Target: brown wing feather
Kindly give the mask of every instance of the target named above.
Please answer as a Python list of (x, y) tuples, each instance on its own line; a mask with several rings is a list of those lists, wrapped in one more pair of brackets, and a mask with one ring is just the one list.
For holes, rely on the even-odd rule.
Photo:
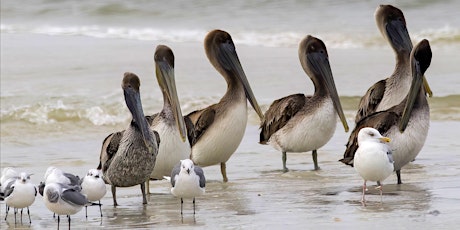
[(390, 128), (398, 123), (401, 117), (401, 114), (396, 112), (393, 110), (388, 110), (386, 111), (382, 111), (374, 113), (369, 116), (362, 118), (358, 123), (350, 135), (348, 142), (346, 145), (346, 149), (344, 153), (344, 158), (338, 161), (348, 165), (353, 166), (353, 161), (355, 153), (358, 148), (357, 137), (359, 132), (361, 128), (368, 127), (372, 127), (376, 129), (384, 136)]
[(118, 150), (119, 144), (123, 135), (124, 131), (125, 130), (122, 131), (113, 133), (108, 135), (104, 140), (102, 144), (101, 152), (100, 157), (100, 163), (97, 169), (101, 170), (101, 168), (103, 172), (107, 169), (110, 164), (111, 160)]
[(300, 110), (305, 106), (306, 98), (304, 94), (294, 94), (274, 101), (269, 108), (265, 113), (264, 119), (260, 126), (261, 131), (260, 134), (260, 144), (266, 144), (269, 139), (270, 139), (271, 135), (286, 125), (287, 122)]
[(366, 93), (361, 99), (359, 105), (359, 106), (355, 119), (355, 123), (357, 123), (364, 117), (366, 117), (371, 114), (375, 112), (378, 106), (382, 100), (385, 90), (386, 86), (385, 84), (386, 84), (385, 80), (381, 80), (370, 87)]
[(192, 112), (187, 115), (186, 114), (186, 119), (189, 119), (194, 124), (193, 129), (194, 127), (194, 135), (193, 142), (191, 142), (192, 146), (200, 139), (209, 127), (213, 122), (215, 117), (216, 111), (214, 108), (214, 105), (211, 106), (206, 108), (205, 109)]

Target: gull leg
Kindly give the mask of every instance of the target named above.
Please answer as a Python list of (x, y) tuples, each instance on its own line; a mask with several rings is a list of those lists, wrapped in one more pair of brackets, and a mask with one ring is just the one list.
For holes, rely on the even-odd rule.
[(22, 221), (23, 209), (21, 209), (21, 213), (20, 217), (21, 223), (22, 225)]
[(111, 187), (111, 188), (113, 199), (113, 205), (116, 206), (118, 205), (116, 199), (116, 188), (113, 184)]
[(283, 172), (288, 172), (289, 170), (286, 166), (287, 156), (286, 152), (282, 152), (282, 158), (283, 168)]
[(382, 188), (383, 190), (382, 186), (383, 186), (379, 181), (379, 186), (376, 187), (376, 189), (378, 189), (380, 193), (381, 203), (382, 205), (383, 203), (383, 193)]
[(86, 220), (88, 218), (87, 211), (87, 206), (85, 206), (85, 208)]
[(361, 202), (364, 207), (365, 205), (365, 193), (367, 188), (366, 187), (366, 182), (368, 181), (364, 180), (362, 194)]
[(195, 215), (195, 196), (193, 199), (193, 208), (194, 212), (193, 212)]
[(5, 222), (7, 219), (7, 218), (9, 210), (9, 206), (5, 204), (6, 208)]
[(71, 220), (70, 215), (67, 215), (68, 219), (68, 224), (69, 230), (70, 230), (71, 222)]
[(59, 230), (60, 218), (59, 214), (58, 217), (58, 230)]
[(401, 174), (400, 170), (396, 170), (397, 179), (397, 183), (400, 184), (402, 184), (401, 175)]
[(27, 211), (29, 219), (29, 223), (31, 224), (31, 219), (30, 214), (29, 207), (27, 207)]
[(317, 154), (317, 150), (313, 150), (312, 152), (312, 156), (314, 164), (314, 169), (315, 171), (320, 169), (320, 167), (318, 165)]
[(146, 194), (145, 189), (145, 183), (141, 183), (140, 185), (143, 199), (143, 204), (147, 204)]
[(228, 180), (226, 170), (226, 164), (227, 163), (223, 162), (221, 164), (221, 171), (223, 178), (223, 182), (228, 182)]
[(99, 199), (99, 203), (100, 213), (101, 217), (103, 217), (101, 206), (101, 203)]
[(17, 209), (16, 208), (12, 209), (14, 210), (15, 224), (16, 226), (17, 220), (16, 222)]
[(183, 198), (181, 198), (181, 215), (183, 215)]

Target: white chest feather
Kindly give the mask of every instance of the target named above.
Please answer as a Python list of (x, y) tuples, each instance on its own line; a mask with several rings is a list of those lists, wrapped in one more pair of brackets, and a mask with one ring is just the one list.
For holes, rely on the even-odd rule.
[(247, 106), (246, 102), (233, 105), (231, 108), (227, 108), (225, 113), (217, 113), (213, 123), (206, 132), (192, 148), (192, 159), (194, 163), (203, 167), (213, 165), (227, 161), (230, 157), (237, 149), (244, 135), (247, 123)]
[(318, 149), (326, 144), (331, 138), (335, 132), (337, 121), (337, 115), (335, 111), (331, 99), (324, 100), (324, 104), (315, 111), (309, 112), (305, 117), (305, 114), (300, 114), (291, 119), (286, 125), (271, 136), (269, 142), (273, 147), (280, 151), (287, 152), (304, 152)]
[(36, 192), (34, 185), (33, 185), (29, 183), (20, 183), (16, 182), (15, 185), (13, 192), (5, 199), (5, 203), (9, 206), (15, 208), (23, 208), (28, 207), (33, 204), (33, 203), (35, 199), (35, 190)]
[(184, 198), (193, 198), (197, 196), (203, 195), (205, 191), (205, 188), (201, 188), (199, 185), (199, 177), (195, 174), (187, 174), (185, 173), (181, 175), (176, 175), (176, 178), (175, 187), (171, 188), (171, 192), (174, 196)]
[(153, 129), (158, 132), (160, 137), (160, 143), (155, 165), (152, 173), (150, 178), (159, 179), (163, 179), (163, 176), (171, 176), (171, 171), (176, 164), (181, 160), (190, 158), (191, 148), (188, 139), (184, 141), (180, 138), (180, 134), (178, 130), (175, 126), (169, 126), (162, 122), (161, 122)]
[(395, 170), (398, 170), (411, 161), (415, 159), (418, 154), (421, 150), (425, 142), (428, 133), (429, 127), (429, 109), (423, 110), (413, 110), (411, 118), (404, 133), (400, 133), (400, 132), (397, 126), (392, 127), (385, 135), (391, 138), (392, 140), (389, 144), (393, 153), (394, 165)]
[(81, 193), (87, 196), (87, 199), (92, 202), (101, 200), (103, 198), (107, 191), (106, 186), (103, 180), (100, 178), (97, 179), (92, 177), (86, 177), (82, 183), (82, 185), (81, 183), (82, 189)]
[(372, 142), (368, 143), (362, 143), (356, 152), (354, 160), (354, 168), (360, 175), (364, 180), (375, 181), (382, 181), (393, 173), (394, 167), (387, 154), (388, 150), (388, 146), (384, 144)]

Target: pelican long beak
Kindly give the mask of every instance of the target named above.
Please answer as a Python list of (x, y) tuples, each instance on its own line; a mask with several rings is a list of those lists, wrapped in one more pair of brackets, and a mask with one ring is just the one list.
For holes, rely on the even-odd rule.
[(264, 116), (254, 95), (251, 88), (249, 83), (238, 58), (237, 54), (232, 45), (225, 43), (221, 45), (222, 51), (223, 52), (219, 52), (219, 58), (222, 62), (224, 68), (228, 70), (233, 70), (237, 72), (235, 73), (239, 78), (244, 88), (246, 96), (252, 106), (262, 121)]
[[(408, 94), (404, 110), (403, 109), (403, 114), (400, 122), (399, 129), (401, 133), (405, 131), (406, 128), (410, 118), (413, 107), (420, 90), (423, 83), (423, 76), (421, 72), (419, 64), (414, 64), (412, 67), (412, 80), (411, 87)], [(419, 62), (416, 60), (414, 60), (414, 62)]]
[(433, 95), (433, 93), (429, 85), (425, 76), (423, 76), (423, 85), (426, 93), (427, 93), (429, 97), (432, 97)]
[(403, 21), (396, 20), (392, 20), (385, 25), (385, 30), (387, 38), (390, 42), (393, 47), (394, 48), (398, 50), (406, 50), (409, 52), (412, 50), (413, 46), (406, 26)]
[(339, 98), (336, 88), (332, 73), (328, 59), (326, 54), (322, 53), (310, 53), (307, 58), (311, 65), (315, 70), (315, 71), (324, 76), (326, 84), (327, 89), (330, 95), (334, 105), (334, 107), (341, 121), (346, 133), (349, 129)]
[(186, 128), (179, 101), (176, 88), (174, 71), (174, 67), (169, 64), (166, 60), (156, 61), (156, 74), (158, 82), (162, 90), (167, 96), (172, 108), (173, 114), (175, 118), (176, 124), (179, 130), (180, 135), (183, 142), (185, 142), (186, 138)]
[(141, 100), (139, 92), (130, 87), (124, 89), (124, 94), (126, 103), (132, 115), (134, 123), (135, 123), (141, 132), (146, 146), (149, 150), (153, 152), (156, 147), (156, 142), (153, 137), (150, 133), (150, 128), (145, 118), (144, 113), (142, 107)]

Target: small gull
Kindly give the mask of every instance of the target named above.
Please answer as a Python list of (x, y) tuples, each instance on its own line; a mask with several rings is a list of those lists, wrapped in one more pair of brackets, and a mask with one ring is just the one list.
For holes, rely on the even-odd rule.
[(60, 215), (65, 215), (68, 217), (69, 229), (71, 220), (70, 215), (75, 214), (81, 210), (84, 206), (91, 205), (90, 201), (80, 191), (80, 186), (73, 186), (60, 183), (47, 183), (44, 189), (44, 194), (43, 198), (46, 206), (49, 210), (58, 215), (58, 229), (59, 227), (60, 219)]
[(171, 175), (171, 185), (172, 183), (171, 193), (175, 196), (181, 198), (181, 215), (183, 212), (183, 198), (193, 198), (193, 203), (194, 213), (195, 215), (195, 197), (205, 194), (205, 177), (202, 168), (195, 166), (192, 160), (188, 159), (185, 159), (180, 161), (173, 169)]
[[(64, 184), (70, 186), (74, 186), (76, 187), (74, 188), (81, 192), (80, 179), (77, 175), (72, 175), (74, 174), (64, 172), (60, 169), (56, 167), (52, 166), (51, 166), (49, 167), (48, 167), (45, 173), (44, 180), (46, 181), (40, 183), (38, 187), (38, 192), (39, 190), (40, 195), (44, 196), (44, 190), (46, 185), (48, 184), (55, 183), (59, 183)], [(52, 216), (55, 217), (55, 214)]]
[(10, 207), (14, 207), (15, 221), (16, 225), (16, 218), (17, 210), (21, 208), (21, 224), (22, 222), (22, 218), (23, 208), (27, 208), (27, 212), (29, 217), (29, 223), (31, 223), (30, 212), (28, 207), (34, 203), (37, 192), (36, 188), (30, 181), (30, 174), (25, 172), (21, 172), (18, 177), (13, 177), (8, 179), (2, 183), (2, 188), (5, 183), (3, 192), (4, 198), (6, 205), (6, 212), (5, 221), (6, 221)]
[(381, 182), (391, 175), (394, 169), (392, 153), (389, 147), (386, 143), (391, 141), (389, 138), (383, 136), (374, 128), (367, 127), (360, 130), (358, 136), (358, 148), (354, 160), (354, 166), (359, 175), (364, 179), (362, 199), (361, 201), (365, 206), (365, 201), (366, 181), (375, 181), (379, 183), (378, 190), (380, 191), (381, 201), (382, 203), (382, 186)]
[[(105, 196), (106, 192), (107, 192), (105, 183), (102, 178), (102, 173), (100, 170), (94, 169), (90, 169), (84, 178), (82, 179), (81, 184), (82, 190), (82, 194), (86, 195), (88, 200), (92, 202), (98, 201), (99, 202), (100, 214), (102, 218), (102, 213), (100, 200)], [(86, 211), (86, 218), (87, 216), (87, 206), (85, 207)]]

